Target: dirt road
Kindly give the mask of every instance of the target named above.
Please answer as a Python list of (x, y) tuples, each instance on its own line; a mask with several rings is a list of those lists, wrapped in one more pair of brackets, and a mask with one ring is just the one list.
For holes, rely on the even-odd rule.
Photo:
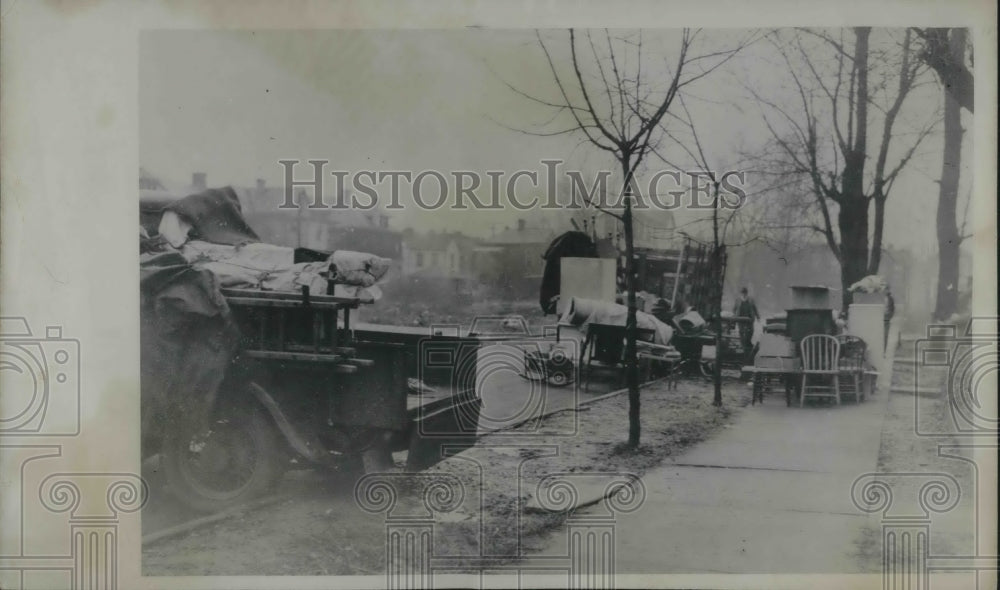
[[(528, 511), (539, 482), (549, 473), (604, 472), (639, 474), (665, 457), (705, 438), (728, 422), (735, 409), (749, 402), (749, 390), (744, 383), (730, 383), (725, 391), (727, 409), (711, 406), (711, 388), (701, 381), (683, 382), (674, 390), (660, 384), (644, 390), (644, 445), (634, 452), (622, 448), (626, 430), (626, 400), (621, 394), (586, 406), (586, 411), (558, 413), (542, 421), (482, 437), (477, 446), (428, 470), (421, 477), (440, 480), (450, 478), (458, 482), (462, 504), (455, 510), (435, 516), (435, 553), (460, 556), (456, 564), (474, 571), (484, 558), (500, 564), (518, 560), (543, 540), (545, 533), (565, 520), (566, 514)], [(292, 494), (268, 506), (247, 510), (215, 523), (143, 547), (143, 575), (273, 575), (380, 574), (385, 571), (386, 515), (362, 511), (348, 486), (315, 472), (303, 472), (286, 477), (284, 488), (297, 487)], [(417, 477), (410, 481), (400, 481), (399, 501), (422, 498)]]
[[(515, 345), (493, 344), (479, 351), (480, 381), (478, 388), (483, 402), (479, 427), (480, 434), (506, 428), (556, 411), (574, 407), (582, 401), (595, 398), (607, 393), (618, 385), (613, 379), (595, 379), (586, 390), (577, 384), (564, 387), (553, 387), (529, 381), (521, 377), (522, 349)], [(144, 536), (205, 516), (187, 508), (175, 500), (166, 492), (161, 475), (157, 470), (158, 464), (155, 459), (144, 464), (144, 475), (151, 489), (150, 499), (142, 514), (142, 529)], [(292, 471), (274, 492), (280, 497), (294, 497), (316, 493), (318, 483), (326, 479), (323, 475), (307, 471)]]

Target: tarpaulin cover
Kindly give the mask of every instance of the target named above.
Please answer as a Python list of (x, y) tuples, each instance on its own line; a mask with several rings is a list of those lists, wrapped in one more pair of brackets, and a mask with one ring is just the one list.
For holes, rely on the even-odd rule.
[(217, 278), (210, 271), (193, 268), (177, 251), (163, 254), (142, 256), (140, 268), (141, 316), (141, 376), (142, 426), (144, 453), (155, 452), (155, 446), (170, 429), (177, 428), (181, 420), (191, 420), (194, 426), (205, 427), (220, 386), (239, 344), (240, 334), (224, 298), (221, 294)]
[(209, 189), (180, 199), (166, 206), (164, 211), (172, 211), (193, 226), (189, 237), (219, 244), (238, 245), (243, 243), (260, 241), (259, 237), (243, 218), (241, 208), (237, 194), (230, 186), (216, 189)]
[(591, 258), (597, 257), (597, 247), (588, 235), (579, 231), (569, 231), (557, 237), (551, 243), (543, 256), (545, 264), (540, 292), (540, 306), (545, 314), (551, 314), (556, 312), (557, 301), (556, 296), (560, 295), (560, 280), (561, 258), (566, 257)]
[[(622, 326), (626, 326), (628, 307), (614, 303), (578, 298), (573, 298), (567, 308), (560, 322), (584, 328), (592, 323)], [(638, 328), (652, 330), (654, 334), (654, 344), (668, 345), (673, 337), (673, 328), (649, 314), (636, 310), (636, 324)]]

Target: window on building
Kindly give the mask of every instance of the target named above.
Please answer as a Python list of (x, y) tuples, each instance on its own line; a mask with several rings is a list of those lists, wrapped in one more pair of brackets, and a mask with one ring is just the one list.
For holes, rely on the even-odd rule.
[(423, 266), (424, 264), (424, 256), (423, 252), (417, 252), (416, 255), (416, 265), (418, 268)]

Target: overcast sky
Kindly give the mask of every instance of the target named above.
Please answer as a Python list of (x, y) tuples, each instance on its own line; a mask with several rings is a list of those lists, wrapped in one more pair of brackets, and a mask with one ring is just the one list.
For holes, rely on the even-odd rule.
[[(147, 170), (169, 182), (188, 182), (193, 171), (206, 171), (210, 185), (252, 186), (258, 177), (277, 187), (283, 180), (279, 159), (328, 159), (332, 168), (347, 170), (438, 170), (447, 175), (456, 170), (543, 170), (540, 160), (558, 158), (587, 173), (616, 167), (607, 154), (584, 143), (578, 135), (536, 137), (507, 129), (554, 130), (564, 122), (550, 110), (511, 91), (506, 83), (548, 101), (560, 96), (533, 31), (468, 29), (443, 31), (333, 30), (251, 32), (145, 31), (140, 38), (140, 161)], [(709, 158), (723, 167), (740, 162), (740, 153), (752, 150), (768, 138), (757, 104), (747, 98), (746, 84), (780, 99), (791, 97), (787, 73), (767, 43), (751, 46), (722, 69), (688, 87), (688, 104)], [(940, 130), (927, 140), (890, 197), (887, 242), (908, 248), (928, 242), (933, 233), (941, 145)], [(485, 236), (493, 225), (512, 225), (526, 214), (514, 211), (429, 213), (407, 210), (402, 224), (422, 229), (456, 229)], [(678, 31), (644, 31), (644, 75), (667, 70), (667, 63), (676, 58)], [(906, 124), (923, 119), (941, 103), (939, 86), (929, 83), (908, 99)], [(742, 31), (706, 31), (700, 41), (703, 49), (722, 48), (741, 36)], [(568, 64), (565, 31), (543, 33), (560, 68)], [(682, 151), (665, 144), (664, 153), (673, 161), (687, 163)], [(646, 174), (666, 166), (652, 157), (645, 170)], [(965, 162), (971, 161), (967, 134)]]

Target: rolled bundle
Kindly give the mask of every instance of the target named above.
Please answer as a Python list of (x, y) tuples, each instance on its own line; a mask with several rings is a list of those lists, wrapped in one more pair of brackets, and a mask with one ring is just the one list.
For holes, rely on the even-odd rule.
[(697, 332), (702, 330), (706, 327), (706, 322), (698, 312), (693, 310), (690, 310), (674, 318), (676, 325), (685, 333), (689, 334), (693, 332)]
[(387, 272), (391, 263), (390, 259), (380, 257), (373, 254), (344, 250), (339, 250), (331, 254), (328, 260), (330, 264), (330, 279), (336, 283), (364, 287), (370, 287), (380, 280)]
[[(576, 326), (582, 326), (591, 323), (625, 326), (627, 321), (628, 308), (623, 305), (608, 302), (577, 298), (572, 298), (567, 307), (561, 321)], [(654, 330), (654, 343), (664, 345), (669, 343), (673, 335), (673, 329), (650, 314), (636, 310), (636, 323), (638, 328)]]
[(607, 302), (584, 299), (573, 297), (570, 302), (563, 317), (564, 322), (577, 326), (581, 325), (584, 323), (599, 310), (601, 310), (607, 313), (612, 313), (616, 307), (625, 309), (624, 307), (617, 304)]

